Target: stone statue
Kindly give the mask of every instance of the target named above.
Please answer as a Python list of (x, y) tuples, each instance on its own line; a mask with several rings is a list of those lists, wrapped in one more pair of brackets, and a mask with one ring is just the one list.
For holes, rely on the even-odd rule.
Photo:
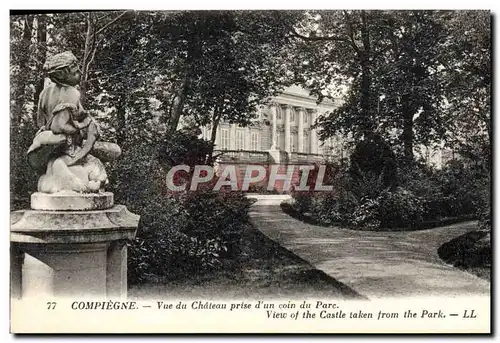
[(76, 57), (70, 52), (64, 52), (48, 58), (44, 66), (52, 83), (41, 92), (38, 106), (37, 121), (39, 129), (28, 151), (28, 161), (41, 175), (38, 182), (38, 192), (45, 193), (76, 192), (81, 193), (96, 193), (104, 191), (104, 187), (108, 182), (106, 171), (102, 162), (111, 160), (118, 157), (121, 153), (119, 146), (113, 143), (97, 141), (100, 135), (100, 129), (96, 121), (83, 107), (80, 101), (80, 93), (76, 86), (80, 83), (81, 74)]

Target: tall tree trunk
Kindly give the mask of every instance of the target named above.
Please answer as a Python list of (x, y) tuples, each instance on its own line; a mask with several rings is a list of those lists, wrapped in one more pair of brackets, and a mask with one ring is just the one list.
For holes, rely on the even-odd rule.
[(413, 131), (413, 113), (411, 103), (411, 96), (408, 94), (404, 94), (402, 97), (402, 106), (403, 128), (402, 138), (403, 144), (403, 150), (404, 158), (407, 163), (412, 163), (414, 158), (413, 149), (414, 136)]
[(120, 14), (103, 25), (100, 25), (100, 19), (96, 17), (93, 13), (87, 13), (86, 18), (87, 27), (85, 41), (84, 52), (82, 61), (82, 74), (80, 84), (81, 102), (84, 107), (86, 102), (89, 74), (90, 67), (93, 62), (100, 42), (98, 39), (99, 34), (106, 31), (110, 26), (114, 24), (128, 12), (125, 11)]
[(360, 101), (361, 113), (362, 118), (360, 118), (362, 122), (362, 128), (363, 133), (366, 137), (370, 137), (373, 132), (372, 122), (371, 103), (371, 72), (369, 64), (366, 58), (363, 58), (361, 65), (362, 74), (361, 87)]
[[(38, 103), (40, 95), (44, 87), (45, 77), (44, 79), (43, 65), (47, 55), (47, 32), (46, 15), (42, 14), (37, 16), (37, 40), (38, 44), (37, 55), (37, 69), (35, 75), (36, 78), (35, 83), (35, 92), (34, 96), (35, 114), (38, 110)], [(36, 123), (36, 117), (34, 117), (34, 123)]]
[(200, 55), (200, 46), (199, 39), (195, 33), (189, 38), (187, 51), (187, 55), (183, 79), (174, 100), (173, 106), (172, 106), (169, 118), (169, 131), (173, 132), (176, 130), (182, 114), (189, 89), (191, 85), (192, 74), (193, 72), (192, 67), (197, 59)]
[(361, 128), (365, 137), (369, 139), (373, 136), (373, 132), (374, 128), (372, 114), (372, 83), (370, 59), (371, 51), (370, 34), (365, 11), (361, 11), (361, 29), (362, 49), (360, 49), (358, 54), (361, 67), (361, 90), (360, 101), (362, 126)]
[(26, 151), (31, 141), (32, 137), (27, 135), (26, 126), (22, 127), (23, 117), (27, 114), (24, 106), (33, 101), (31, 94), (27, 92), (28, 86), (32, 78), (32, 72), (30, 69), (30, 55), (31, 41), (33, 30), (33, 15), (28, 15), (18, 21), (24, 24), (20, 40), (13, 41), (11, 45), (11, 64), (19, 68), (16, 75), (11, 77), (12, 97), (10, 113), (11, 118), (10, 135), (10, 155), (11, 159), (10, 178), (10, 184), (11, 198), (15, 205), (29, 205), (29, 193), (32, 189), (34, 178), (34, 174), (26, 162)]
[(218, 109), (217, 109), (214, 114), (214, 119), (212, 123), (211, 135), (210, 139), (211, 145), (208, 158), (208, 163), (211, 164), (213, 163), (213, 155), (216, 138), (217, 130), (220, 122), (221, 116)]
[(13, 99), (15, 104), (12, 110), (13, 121), (12, 122), (12, 129), (17, 131), (19, 128), (22, 120), (23, 112), (23, 108), (26, 102), (27, 102), (26, 91), (31, 73), (29, 66), (29, 51), (31, 43), (33, 24), (34, 19), (32, 15), (27, 15), (25, 18), (22, 38), (20, 44), (21, 55), (18, 60), (20, 72), (17, 81), (17, 86), (13, 94)]
[(175, 96), (172, 106), (169, 121), (169, 132), (175, 132), (181, 117), (187, 95), (188, 90), (190, 82), (190, 74), (188, 70), (189, 66), (186, 68), (186, 72), (183, 78), (181, 85), (178, 90)]
[(85, 40), (84, 52), (82, 62), (82, 72), (80, 84), (81, 102), (85, 107), (87, 84), (89, 67), (95, 53), (95, 25), (92, 17), (92, 13), (88, 13), (86, 19), (87, 25), (87, 29), (86, 33)]

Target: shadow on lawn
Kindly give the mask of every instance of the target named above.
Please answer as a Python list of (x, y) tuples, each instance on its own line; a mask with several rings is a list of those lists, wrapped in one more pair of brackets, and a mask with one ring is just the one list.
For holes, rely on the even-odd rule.
[(314, 268), (311, 264), (280, 245), (266, 236), (257, 229), (250, 227), (243, 233), (242, 240), (246, 242), (241, 245), (243, 254), (239, 264), (239, 272), (243, 274), (249, 275), (249, 271), (254, 270), (258, 276), (253, 280), (248, 280), (254, 284), (265, 284), (272, 288), (286, 288), (297, 291), (302, 294), (317, 295), (334, 295), (336, 293), (345, 299), (366, 299), (348, 286), (338, 281), (322, 271)]
[(138, 285), (134, 285), (129, 291), (129, 296), (133, 298), (177, 298), (246, 299), (291, 299), (304, 300), (308, 298), (325, 299), (367, 299), (349, 287), (326, 274), (272, 240), (249, 224), (242, 232), (238, 241), (234, 242), (231, 251), (231, 256), (222, 259), (222, 265), (214, 272), (180, 280), (165, 280)]
[(438, 250), (438, 254), (442, 260), (458, 268), (474, 274), (479, 277), (489, 280), (491, 279), (491, 272), (492, 254), (490, 233), (487, 231), (472, 231), (455, 238), (441, 245)]

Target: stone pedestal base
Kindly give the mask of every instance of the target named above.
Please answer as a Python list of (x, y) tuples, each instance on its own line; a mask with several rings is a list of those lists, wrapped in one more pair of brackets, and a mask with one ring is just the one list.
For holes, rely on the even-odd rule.
[(134, 238), (138, 223), (139, 217), (131, 213), (121, 204), (108, 209), (92, 211), (48, 211), (30, 210), (13, 212), (11, 216), (11, 295), (16, 298), (38, 296), (119, 297), (126, 297), (127, 285), (127, 253), (126, 241)]
[(113, 207), (114, 203), (114, 197), (112, 192), (82, 194), (76, 193), (61, 193), (51, 194), (36, 192), (31, 195), (31, 209), (36, 210), (61, 211), (86, 211), (107, 209)]
[(22, 297), (29, 297), (44, 294), (51, 296), (69, 296), (74, 297), (83, 296), (101, 296), (106, 294), (106, 259), (108, 243), (96, 243), (94, 244), (81, 244), (69, 245), (59, 244), (51, 245), (48, 250), (44, 244), (25, 245), (21, 247), (25, 253), (24, 262), (22, 268)]

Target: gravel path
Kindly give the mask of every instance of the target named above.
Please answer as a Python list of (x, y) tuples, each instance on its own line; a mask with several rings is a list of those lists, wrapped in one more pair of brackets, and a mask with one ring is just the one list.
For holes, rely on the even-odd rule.
[(267, 236), (322, 271), (368, 298), (429, 296), (490, 295), (490, 283), (444, 263), (437, 254), (438, 247), (445, 242), (466, 232), (475, 230), (476, 222), (468, 222), (426, 230), (407, 232), (381, 232), (357, 231), (334, 227), (323, 227), (308, 224), (295, 219), (282, 212), (279, 206), (272, 205), (268, 206), (253, 206), (251, 216), (254, 226)]

